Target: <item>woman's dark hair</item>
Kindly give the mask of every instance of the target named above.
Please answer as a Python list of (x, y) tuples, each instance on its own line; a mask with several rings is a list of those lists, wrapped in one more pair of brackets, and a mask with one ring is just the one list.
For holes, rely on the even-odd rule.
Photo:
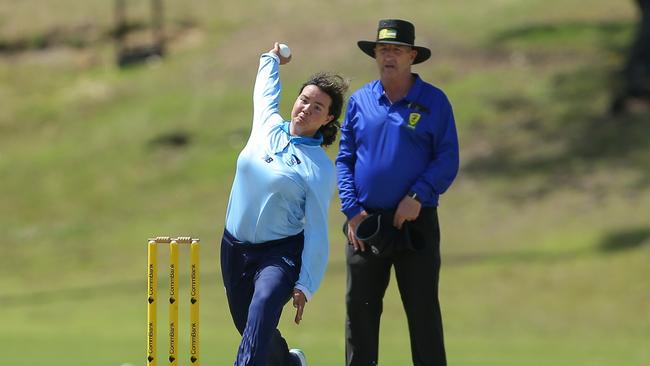
[(331, 97), (331, 104), (329, 108), (328, 115), (334, 115), (332, 121), (320, 127), (318, 131), (322, 134), (323, 138), (322, 146), (329, 146), (336, 140), (336, 136), (340, 127), (339, 119), (342, 112), (344, 102), (344, 98), (349, 86), (349, 82), (340, 75), (322, 72), (320, 72), (311, 76), (302, 86), (299, 92), (300, 94), (307, 85), (314, 85)]

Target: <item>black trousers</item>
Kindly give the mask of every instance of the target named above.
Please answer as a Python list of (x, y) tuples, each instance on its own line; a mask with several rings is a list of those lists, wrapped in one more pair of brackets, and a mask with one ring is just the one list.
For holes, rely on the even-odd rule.
[(346, 253), (347, 269), (347, 288), (346, 301), (347, 311), (345, 332), (346, 340), (346, 365), (351, 366), (369, 366), (378, 364), (378, 351), (380, 320), (383, 307), (383, 298), (389, 282), (391, 269), (394, 265), (397, 283), (408, 322), (413, 366), (446, 366), (446, 357), (444, 345), (442, 321), (438, 295), (438, 287), (440, 267), (440, 233), (436, 208), (423, 208), (417, 220), (409, 223), (411, 240), (416, 250), (398, 252), (387, 258), (378, 258), (368, 252), (355, 252), (351, 245), (347, 245)]

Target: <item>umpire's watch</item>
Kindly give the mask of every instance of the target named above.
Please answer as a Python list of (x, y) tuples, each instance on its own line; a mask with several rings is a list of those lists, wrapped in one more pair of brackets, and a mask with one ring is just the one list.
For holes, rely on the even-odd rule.
[(411, 191), (406, 195), (409, 197), (419, 202), (420, 203), (422, 203), (419, 196), (416, 192), (412, 191)]

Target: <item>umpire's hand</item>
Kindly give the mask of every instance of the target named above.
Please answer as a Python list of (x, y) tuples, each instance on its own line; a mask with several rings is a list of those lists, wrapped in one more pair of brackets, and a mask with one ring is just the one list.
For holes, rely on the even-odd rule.
[(393, 224), (396, 228), (401, 229), (404, 222), (407, 221), (413, 221), (417, 219), (419, 215), (422, 206), (420, 202), (415, 199), (410, 197), (407, 194), (400, 202), (395, 213), (394, 218)]
[(355, 251), (360, 251), (365, 252), (365, 244), (361, 241), (356, 239), (355, 233), (356, 229), (361, 221), (367, 216), (368, 216), (367, 212), (364, 210), (358, 214), (348, 221), (348, 234), (347, 232), (348, 241), (353, 247)]

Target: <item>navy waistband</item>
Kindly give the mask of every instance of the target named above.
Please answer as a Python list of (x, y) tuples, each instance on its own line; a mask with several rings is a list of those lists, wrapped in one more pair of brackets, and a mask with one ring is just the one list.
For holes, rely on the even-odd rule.
[(253, 243), (249, 242), (241, 241), (234, 237), (228, 230), (224, 229), (223, 237), (230, 243), (235, 246), (246, 246), (247, 248), (254, 249), (258, 248), (261, 249), (293, 242), (300, 241), (302, 244), (304, 241), (304, 231), (292, 236), (287, 237), (269, 241), (258, 243)]

